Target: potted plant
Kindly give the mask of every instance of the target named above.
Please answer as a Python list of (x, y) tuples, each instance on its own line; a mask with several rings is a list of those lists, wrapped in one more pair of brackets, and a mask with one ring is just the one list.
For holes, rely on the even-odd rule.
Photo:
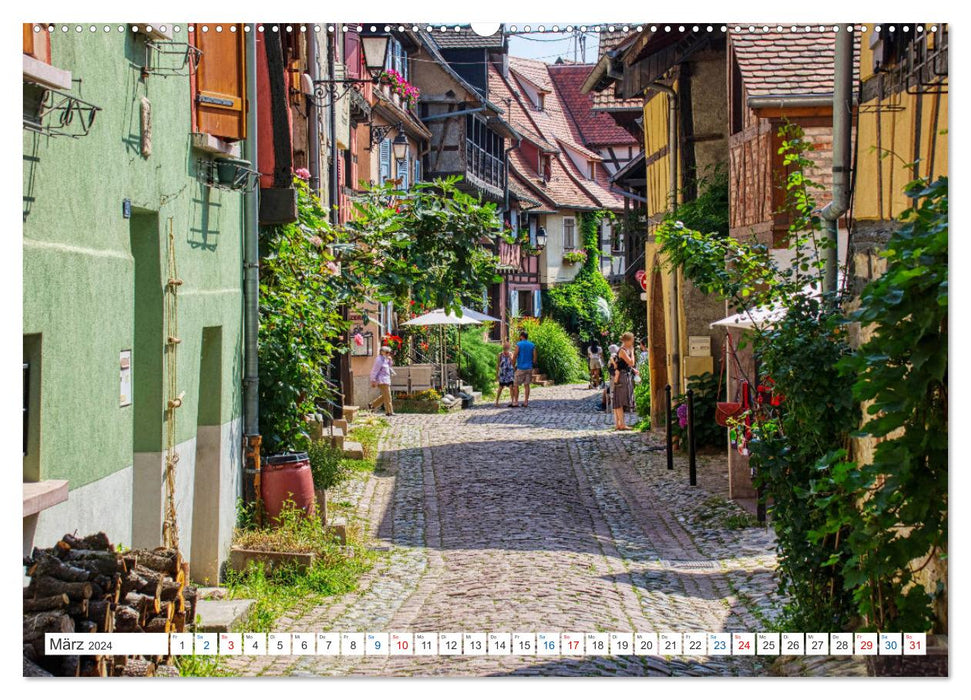
[(564, 252), (563, 257), (564, 262), (570, 264), (583, 263), (587, 258), (587, 252), (582, 249), (576, 249)]

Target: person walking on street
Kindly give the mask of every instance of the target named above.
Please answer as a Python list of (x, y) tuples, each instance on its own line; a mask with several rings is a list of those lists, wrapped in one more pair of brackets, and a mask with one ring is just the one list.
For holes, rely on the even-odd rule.
[(539, 361), (535, 344), (528, 340), (528, 333), (524, 330), (519, 333), (520, 340), (517, 344), (513, 358), (516, 369), (511, 394), (512, 401), (509, 407), (519, 407), (519, 387), (524, 385), (524, 400), (523, 407), (528, 407), (529, 403), (530, 388), (533, 370)]
[(602, 351), (598, 343), (594, 340), (588, 349), (588, 358), (590, 378), (589, 388), (594, 389), (600, 386), (603, 367), (603, 360)]
[(380, 389), (380, 396), (368, 404), (371, 410), (376, 410), (383, 405), (386, 415), (394, 416), (391, 389), (391, 377), (394, 372), (391, 354), (391, 348), (387, 346), (381, 346), (380, 352), (373, 365), (370, 373), (371, 387)]
[(612, 379), (613, 398), (612, 405), (614, 411), (615, 429), (619, 431), (630, 430), (625, 421), (625, 411), (634, 409), (634, 385), (633, 376), (639, 373), (634, 355), (634, 337), (632, 333), (628, 332), (622, 335), (622, 345), (618, 352)]
[(515, 375), (515, 367), (512, 353), (508, 342), (504, 342), (502, 346), (502, 351), (498, 357), (497, 368), (497, 373), (498, 389), (494, 405), (498, 408), (503, 388), (508, 386), (510, 390), (510, 395), (512, 395)]

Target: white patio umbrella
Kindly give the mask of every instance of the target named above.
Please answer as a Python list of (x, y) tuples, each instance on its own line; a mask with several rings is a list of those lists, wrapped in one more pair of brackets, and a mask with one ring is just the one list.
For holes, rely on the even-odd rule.
[(499, 322), (502, 320), (485, 313), (479, 312), (462, 305), (461, 310), (463, 316), (467, 316), (481, 322)]
[[(481, 321), (477, 320), (465, 312), (463, 306), (463, 315), (457, 315), (453, 312), (446, 313), (443, 309), (437, 309), (400, 324), (407, 326), (441, 326), (441, 346), (442, 350), (441, 363), (442, 381), (443, 389), (446, 384), (447, 378), (445, 365), (447, 360), (445, 351), (444, 334), (444, 327), (450, 325), (462, 326), (467, 325), (481, 325)], [(459, 343), (461, 336), (459, 334)]]

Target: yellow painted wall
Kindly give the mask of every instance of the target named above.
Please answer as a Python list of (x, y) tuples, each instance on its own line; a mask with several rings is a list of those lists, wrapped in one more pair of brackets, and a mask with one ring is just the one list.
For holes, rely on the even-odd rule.
[[(918, 96), (902, 92), (880, 100), (873, 100), (860, 106), (858, 120), (857, 176), (852, 215), (858, 220), (895, 219), (912, 203), (903, 195), (903, 189), (913, 178), (912, 162), (920, 158), (919, 175), (932, 180), (948, 173), (948, 96), (929, 94), (920, 95), (920, 134), (917, 133)], [(860, 73), (863, 81), (873, 76), (873, 56), (867, 33), (861, 42)], [(935, 153), (932, 170), (930, 156), (932, 145)], [(938, 114), (936, 131), (934, 125), (935, 110)], [(915, 146), (919, 139), (919, 154)]]
[[(668, 145), (668, 122), (669, 116), (668, 97), (663, 94), (656, 94), (644, 105), (644, 156), (649, 159), (658, 151)], [(669, 209), (669, 155), (664, 155), (648, 165), (646, 169), (648, 212), (649, 218)], [(677, 81), (673, 89), (678, 90)], [(654, 227), (649, 225), (649, 229)]]

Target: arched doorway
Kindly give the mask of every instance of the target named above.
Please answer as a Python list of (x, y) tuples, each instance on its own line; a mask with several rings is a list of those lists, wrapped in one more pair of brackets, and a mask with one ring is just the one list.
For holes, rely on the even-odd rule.
[(654, 427), (663, 426), (665, 421), (665, 387), (668, 382), (664, 302), (662, 276), (660, 268), (656, 266), (651, 273), (648, 315), (649, 366), (651, 386), (651, 420)]

